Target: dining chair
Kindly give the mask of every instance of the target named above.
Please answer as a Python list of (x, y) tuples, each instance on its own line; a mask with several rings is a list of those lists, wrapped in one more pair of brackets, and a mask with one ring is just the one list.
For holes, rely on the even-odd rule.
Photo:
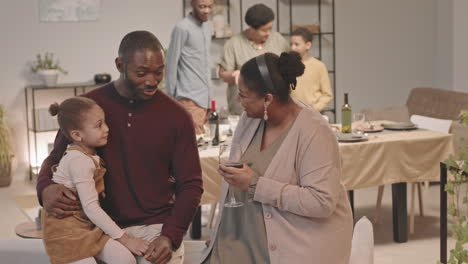
[(355, 225), (354, 227), (349, 264), (374, 264), (374, 244), (373, 227), (371, 222), (367, 217), (363, 216)]

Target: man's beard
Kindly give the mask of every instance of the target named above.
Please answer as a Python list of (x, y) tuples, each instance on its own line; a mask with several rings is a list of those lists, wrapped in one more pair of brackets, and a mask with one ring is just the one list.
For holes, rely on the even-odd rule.
[(204, 15), (200, 12), (196, 10), (193, 10), (192, 14), (198, 19), (202, 22), (206, 22), (206, 20), (204, 20)]
[[(138, 88), (138, 87), (128, 76), (127, 72), (125, 72), (124, 79), (125, 85), (127, 88), (129, 92), (132, 99), (139, 100), (147, 100), (155, 96), (153, 95), (148, 95), (144, 94), (144, 90), (149, 89), (147, 90), (152, 90), (157, 89), (158, 85), (152, 86), (146, 85), (144, 89)], [(143, 95), (145, 97), (142, 97), (142, 93)]]

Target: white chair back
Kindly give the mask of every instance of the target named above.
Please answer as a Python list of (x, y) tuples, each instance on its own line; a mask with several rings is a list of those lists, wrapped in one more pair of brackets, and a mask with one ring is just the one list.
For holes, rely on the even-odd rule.
[(449, 133), (450, 128), (452, 123), (452, 120), (448, 120), (435, 118), (424, 116), (416, 115), (412, 115), (410, 119), (411, 119), (411, 122), (415, 124), (420, 128), (436, 131), (443, 133)]
[(373, 228), (372, 224), (367, 217), (363, 216), (355, 225), (353, 233), (352, 244), (350, 259), (349, 264), (374, 264), (374, 243)]

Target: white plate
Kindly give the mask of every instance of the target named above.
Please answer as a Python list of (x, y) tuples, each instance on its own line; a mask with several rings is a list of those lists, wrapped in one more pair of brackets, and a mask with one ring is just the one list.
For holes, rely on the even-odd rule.
[(413, 123), (407, 122), (397, 122), (395, 123), (385, 123), (381, 125), (386, 129), (391, 130), (411, 130), (419, 128)]
[(337, 138), (339, 142), (357, 142), (364, 141), (368, 140), (368, 137), (366, 135), (350, 133), (336, 133)]
[(365, 133), (374, 133), (381, 132), (385, 129), (381, 126), (374, 126), (373, 129), (367, 128), (362, 131)]
[[(197, 143), (198, 147), (202, 146), (209, 145), (212, 140), (211, 138), (202, 136), (197, 136)], [(220, 143), (222, 143), (229, 139), (227, 135), (221, 135), (220, 138)]]

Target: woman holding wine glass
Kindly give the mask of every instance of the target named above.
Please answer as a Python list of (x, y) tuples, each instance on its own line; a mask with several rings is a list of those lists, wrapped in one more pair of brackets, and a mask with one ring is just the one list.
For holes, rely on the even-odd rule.
[(239, 100), (245, 111), (239, 121), (232, 143), (240, 146), (230, 151), (231, 162), (237, 160), (243, 164), (241, 168), (231, 167), (221, 163), (218, 171), (225, 181), (221, 195), (222, 204), (230, 201), (228, 194), (233, 194), (237, 203), (242, 202), (244, 206), (232, 207), (221, 207), (217, 221), (211, 235), (210, 243), (203, 256), (203, 263), (319, 263), (348, 264), (352, 235), (352, 214), (346, 191), (340, 181), (341, 173), (339, 152), (336, 137), (318, 111), (290, 98), (290, 90), (295, 88), (296, 78), (304, 72), (304, 66), (298, 53), (283, 53), (278, 57), (270, 52), (251, 59), (242, 66), (239, 81)]

